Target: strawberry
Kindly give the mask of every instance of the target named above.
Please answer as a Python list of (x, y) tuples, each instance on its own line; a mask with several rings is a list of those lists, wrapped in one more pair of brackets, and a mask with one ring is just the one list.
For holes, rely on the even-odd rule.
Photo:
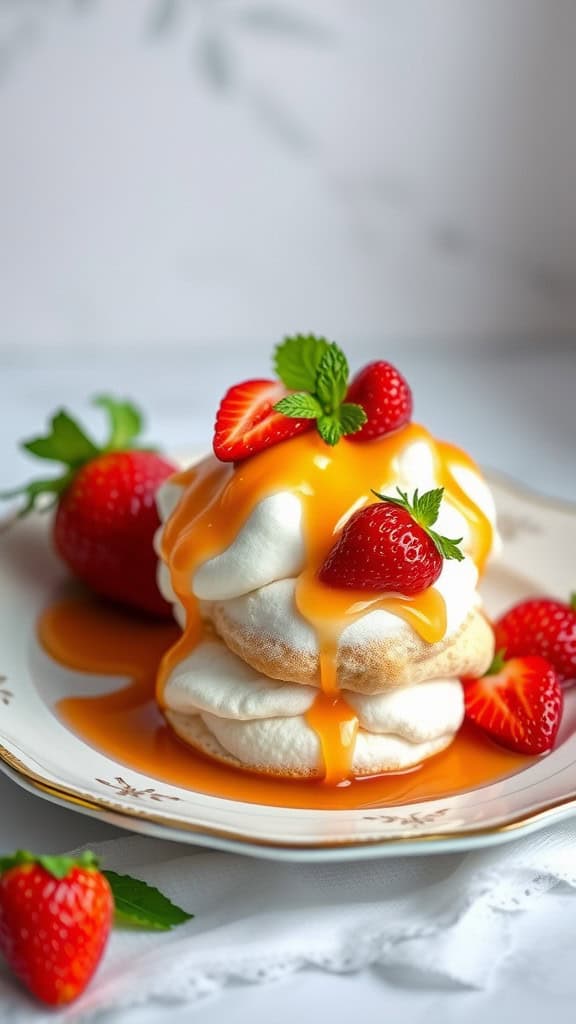
[(491, 668), (485, 677), (463, 680), (466, 716), (503, 745), (513, 750), (534, 755), (545, 753), (552, 748), (559, 728), (563, 706), (563, 695), (557, 675), (552, 665), (542, 657), (530, 656), (513, 658), (505, 662), (499, 651)]
[(224, 395), (217, 413), (213, 443), (214, 453), (220, 461), (240, 461), (276, 444), (289, 439), (311, 428), (313, 422), (306, 418), (289, 418), (274, 409), (274, 405), (286, 395), (286, 389), (278, 382), (272, 380), (254, 379), (233, 386)]
[(420, 496), (416, 490), (411, 503), (407, 495), (398, 489), (398, 498), (376, 494), (382, 503), (372, 504), (355, 512), (346, 524), (319, 571), (319, 580), (333, 587), (388, 592), (411, 596), (421, 592), (433, 585), (441, 574), (443, 558), (460, 560), (464, 557), (458, 546), (462, 541), (442, 537), (431, 529), (437, 519), (443, 494), (443, 487)]
[(142, 423), (140, 414), (131, 404), (102, 397), (95, 401), (108, 412), (111, 428), (110, 438), (105, 446), (99, 448), (64, 410), (52, 417), (50, 434), (25, 443), (22, 448), (43, 459), (54, 460), (65, 466), (60, 477), (34, 482), (3, 497), (23, 494), (27, 499), (20, 516), (32, 509), (43, 495), (51, 495), (56, 507), (53, 529), (53, 538), (56, 550), (75, 576), (100, 595), (156, 615), (169, 616), (172, 610), (158, 590), (156, 582), (156, 558), (153, 547), (153, 536), (160, 523), (155, 504), (155, 494), (160, 484), (176, 471), (174, 466), (151, 450), (131, 450)]
[(0, 859), (0, 948), (12, 970), (34, 995), (45, 1003), (56, 1006), (71, 1002), (81, 993), (94, 973), (103, 953), (111, 927), (114, 905), (111, 889), (107, 879), (98, 871), (98, 863), (92, 854), (86, 853), (75, 859), (67, 857), (35, 857), (23, 850), (13, 856)]
[(538, 655), (547, 659), (553, 666), (561, 683), (565, 684), (576, 681), (576, 593), (569, 604), (546, 598), (535, 598), (520, 602), (508, 611), (495, 625), (496, 645), (508, 657), (514, 657), (518, 655)]
[(385, 361), (377, 361), (367, 365), (353, 378), (347, 393), (347, 401), (361, 405), (367, 416), (367, 422), (353, 435), (352, 440), (364, 442), (396, 431), (410, 422), (413, 405), (411, 389), (402, 374), (391, 364)]

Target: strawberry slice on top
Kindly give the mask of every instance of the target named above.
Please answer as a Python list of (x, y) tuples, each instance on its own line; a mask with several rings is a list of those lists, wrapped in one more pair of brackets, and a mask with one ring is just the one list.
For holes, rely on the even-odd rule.
[(493, 739), (512, 750), (533, 755), (544, 754), (552, 749), (559, 729), (563, 707), (563, 694), (556, 672), (549, 662), (538, 656), (518, 657), (505, 661), (500, 650), (486, 675), (478, 679), (463, 679), (466, 717), (490, 735)]
[(311, 428), (314, 423), (308, 418), (290, 418), (275, 410), (274, 406), (288, 394), (281, 382), (265, 379), (252, 379), (232, 386), (223, 397), (217, 413), (213, 443), (214, 453), (220, 461), (239, 461), (247, 458), (266, 448), (291, 438)]

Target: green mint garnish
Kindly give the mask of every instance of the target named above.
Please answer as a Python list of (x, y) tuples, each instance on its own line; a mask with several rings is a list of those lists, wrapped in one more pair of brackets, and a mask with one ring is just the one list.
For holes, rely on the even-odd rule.
[(52, 417), (47, 434), (23, 443), (22, 449), (44, 460), (60, 463), (64, 468), (60, 475), (49, 479), (37, 480), (11, 491), (0, 493), (0, 498), (4, 499), (21, 496), (25, 499), (18, 516), (23, 516), (35, 507), (39, 498), (50, 494), (53, 498), (52, 505), (69, 485), (78, 469), (83, 465), (100, 454), (134, 448), (136, 440), (143, 426), (143, 419), (139, 410), (130, 402), (116, 400), (106, 395), (94, 398), (94, 404), (102, 408), (108, 416), (108, 437), (103, 445), (97, 445), (74, 419), (64, 410), (60, 410)]
[(155, 930), (168, 930), (191, 919), (193, 915), (176, 906), (156, 888), (139, 879), (135, 879), (127, 875), (121, 875), (109, 869), (102, 872), (110, 884), (114, 899), (116, 920), (120, 923), (125, 923)]
[(275, 349), (274, 366), (277, 375), (289, 390), (314, 392), (318, 369), (323, 356), (330, 346), (330, 342), (326, 339), (312, 335), (297, 335), (288, 337)]
[(342, 436), (357, 432), (367, 420), (366, 413), (360, 405), (343, 402), (348, 388), (349, 368), (345, 355), (335, 343), (313, 335), (297, 335), (286, 339), (276, 348), (274, 363), (277, 374), (287, 388), (296, 390), (295, 394), (288, 395), (273, 406), (275, 410), (290, 418), (304, 418), (316, 420), (317, 429), (324, 441), (331, 446), (335, 445)]
[(463, 560), (464, 556), (459, 546), (464, 538), (450, 539), (439, 534), (431, 528), (437, 520), (445, 488), (440, 488), (429, 491), (420, 496), (417, 488), (415, 491), (411, 502), (407, 493), (396, 487), (398, 497), (379, 494), (377, 491), (372, 491), (380, 500), (397, 505), (407, 511), (416, 522), (423, 528), (433, 541), (440, 555), (447, 560)]

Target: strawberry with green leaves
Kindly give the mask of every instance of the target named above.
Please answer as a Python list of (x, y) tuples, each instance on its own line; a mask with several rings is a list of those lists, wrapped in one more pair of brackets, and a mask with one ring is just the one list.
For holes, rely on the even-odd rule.
[(22, 496), (25, 500), (20, 516), (47, 501), (56, 506), (52, 536), (56, 550), (75, 576), (100, 595), (159, 616), (171, 616), (171, 609), (159, 592), (156, 582), (156, 557), (153, 547), (153, 536), (160, 523), (155, 502), (156, 489), (175, 471), (175, 466), (152, 450), (139, 448), (137, 442), (142, 426), (142, 415), (133, 404), (101, 396), (94, 401), (106, 412), (109, 422), (109, 437), (103, 445), (97, 445), (66, 411), (61, 410), (52, 418), (49, 434), (24, 443), (24, 450), (44, 460), (59, 463), (62, 467), (59, 475), (35, 481), (3, 497)]
[(59, 1006), (72, 1002), (81, 994), (94, 974), (105, 950), (114, 917), (120, 922), (156, 930), (167, 930), (190, 919), (192, 915), (174, 905), (160, 892), (143, 881), (109, 871), (101, 871), (97, 857), (87, 851), (76, 857), (60, 856), (37, 856), (27, 851), (18, 851), (13, 855), (0, 857), (0, 950), (14, 973), (33, 995), (48, 1005)]
[(462, 538), (455, 540), (441, 536), (433, 528), (438, 516), (443, 495), (443, 487), (421, 494), (416, 489), (411, 502), (406, 493), (397, 488), (398, 497), (391, 497), (373, 492), (380, 501), (356, 511), (346, 523), (320, 569), (318, 578), (327, 585), (338, 588), (394, 593), (410, 596), (420, 593), (433, 585), (440, 576), (444, 559), (464, 560), (460, 547)]

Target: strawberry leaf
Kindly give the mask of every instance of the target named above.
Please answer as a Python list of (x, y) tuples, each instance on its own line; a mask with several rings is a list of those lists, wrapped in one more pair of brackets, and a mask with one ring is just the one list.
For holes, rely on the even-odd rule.
[(106, 869), (103, 873), (111, 886), (116, 910), (116, 916), (119, 921), (155, 930), (168, 930), (191, 919), (193, 915), (176, 906), (156, 888), (141, 880)]
[(10, 491), (0, 492), (0, 499), (5, 500), (15, 497), (24, 497), (25, 501), (22, 507), (18, 512), (18, 518), (22, 518), (30, 511), (38, 506), (39, 500), (45, 495), (53, 495), (53, 500), (42, 507), (47, 508), (52, 506), (67, 487), (72, 478), (72, 471), (60, 477), (35, 481)]
[(446, 538), (436, 533), (435, 531), (428, 529), (428, 533), (433, 541), (442, 557), (447, 560), (453, 560), (460, 561), (464, 560), (464, 555), (458, 546), (462, 543), (463, 538), (455, 539)]
[(316, 419), (323, 414), (323, 408), (314, 396), (306, 392), (299, 392), (285, 397), (274, 405), (274, 410), (290, 418), (299, 418)]
[(349, 373), (349, 368), (347, 360), (344, 354), (335, 343), (332, 343), (324, 354), (319, 365), (314, 390), (316, 395), (328, 414), (335, 411), (342, 402), (346, 393)]
[(15, 867), (25, 865), (40, 864), (49, 874), (58, 879), (64, 879), (74, 867), (80, 867), (86, 870), (97, 870), (99, 865), (98, 858), (90, 851), (85, 851), (77, 856), (57, 855), (38, 855), (26, 850), (18, 850), (13, 854), (8, 856), (0, 857), (0, 874)]
[(314, 392), (318, 370), (323, 357), (330, 345), (327, 339), (313, 335), (297, 335), (288, 337), (275, 349), (274, 362), (275, 372), (287, 388), (293, 390)]
[(50, 425), (50, 432), (44, 437), (39, 437), (23, 443), (22, 447), (29, 452), (41, 458), (59, 462), (71, 467), (78, 465), (98, 454), (98, 449), (78, 425), (65, 410), (60, 410), (52, 419)]
[(416, 490), (413, 501), (415, 516), (420, 524), (426, 527), (432, 526), (437, 520), (444, 492), (444, 488), (439, 488), (427, 492), (420, 497)]
[(94, 404), (105, 410), (108, 414), (110, 427), (110, 435), (106, 447), (106, 451), (118, 451), (132, 447), (134, 439), (138, 436), (142, 429), (143, 419), (141, 412), (132, 403), (125, 401), (118, 401), (108, 396), (99, 396), (93, 399)]

